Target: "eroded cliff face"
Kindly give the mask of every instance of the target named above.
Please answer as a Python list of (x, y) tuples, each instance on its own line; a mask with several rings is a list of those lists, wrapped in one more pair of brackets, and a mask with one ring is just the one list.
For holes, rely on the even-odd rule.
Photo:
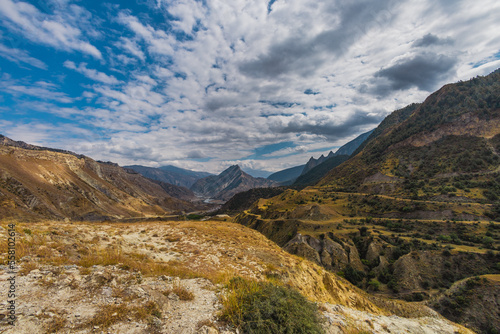
[(361, 261), (358, 251), (351, 240), (341, 240), (336, 237), (334, 242), (329, 236), (323, 234), (318, 238), (312, 237), (307, 235), (303, 235), (299, 233), (292, 239), (283, 246), (283, 249), (291, 253), (305, 258), (322, 266), (331, 271), (336, 272), (342, 271), (349, 265), (355, 269), (361, 271), (366, 269)]

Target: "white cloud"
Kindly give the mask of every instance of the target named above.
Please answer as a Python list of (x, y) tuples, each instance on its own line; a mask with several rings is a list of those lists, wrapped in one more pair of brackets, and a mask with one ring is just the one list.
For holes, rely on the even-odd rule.
[(42, 69), (47, 69), (47, 65), (43, 62), (35, 58), (30, 56), (26, 51), (14, 48), (10, 48), (4, 45), (0, 44), (0, 56), (5, 58), (16, 63), (23, 63)]
[[(87, 21), (90, 13), (80, 7), (73, 5), (67, 10), (58, 12), (53, 15), (46, 14), (41, 12), (34, 6), (25, 2), (17, 2), (9, 0), (0, 0), (0, 17), (4, 18), (11, 30), (21, 34), (33, 42), (49, 45), (58, 49), (70, 51), (78, 51), (92, 56), (98, 59), (102, 58), (101, 52), (94, 46), (84, 39), (81, 29), (74, 25), (79, 23), (88, 27)], [(65, 10), (68, 7), (64, 6)]]
[(138, 58), (143, 61), (145, 60), (145, 55), (143, 51), (141, 49), (137, 42), (131, 39), (123, 37), (121, 37), (119, 42), (116, 43), (117, 46), (132, 55)]
[(108, 75), (102, 72), (98, 72), (97, 70), (87, 68), (87, 63), (80, 63), (77, 67), (74, 62), (68, 60), (63, 63), (66, 68), (74, 70), (82, 74), (86, 77), (92, 80), (111, 85), (115, 85), (121, 83), (114, 76)]
[(59, 91), (59, 87), (55, 87), (47, 84), (43, 82), (37, 82), (37, 83), (28, 85), (16, 80), (7, 79), (4, 75), (0, 81), (0, 90), (8, 93), (16, 97), (25, 95), (30, 96), (37, 98), (41, 100), (45, 100), (54, 101), (62, 103), (72, 103), (73, 99), (63, 92)]

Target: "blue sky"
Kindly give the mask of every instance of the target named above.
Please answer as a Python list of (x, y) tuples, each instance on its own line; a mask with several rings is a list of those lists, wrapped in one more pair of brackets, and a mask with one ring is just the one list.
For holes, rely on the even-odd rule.
[(374, 127), (390, 112), (413, 102), (419, 102), (443, 84), (487, 74), (500, 66), (500, 5), (498, 1), (437, 1), (299, 0), (245, 1), (202, 0), (74, 1), (64, 0), (28, 1), (0, 0), (0, 133), (17, 140), (75, 151), (100, 160), (111, 160), (122, 165), (135, 164), (158, 166), (170, 164), (186, 168), (216, 172), (237, 163), (248, 169), (274, 171), (305, 163), (311, 155), (325, 154)]

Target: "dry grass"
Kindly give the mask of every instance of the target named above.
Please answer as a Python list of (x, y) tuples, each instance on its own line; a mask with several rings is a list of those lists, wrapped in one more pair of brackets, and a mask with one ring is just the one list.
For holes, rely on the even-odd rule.
[(175, 293), (179, 298), (181, 300), (185, 301), (189, 301), (194, 300), (195, 296), (192, 292), (188, 290), (184, 287), (180, 285), (174, 285), (174, 287), (170, 290), (163, 292), (163, 294), (167, 296), (171, 293)]
[(153, 301), (149, 301), (143, 305), (132, 305), (132, 300), (128, 300), (120, 304), (107, 304), (100, 307), (91, 320), (78, 326), (79, 329), (87, 328), (89, 327), (93, 328), (97, 326), (100, 329), (106, 329), (119, 322), (129, 319), (133, 319), (137, 321), (143, 321), (151, 317), (161, 318), (162, 315), (159, 306)]
[(18, 273), (21, 275), (25, 275), (29, 274), (32, 270), (39, 269), (39, 264), (33, 261), (29, 261), (31, 262), (24, 263)]
[(57, 333), (64, 328), (66, 327), (67, 321), (65, 318), (58, 315), (56, 315), (50, 320), (46, 328), (47, 333)]
[(135, 310), (131, 308), (124, 303), (118, 305), (114, 305), (114, 304), (102, 306), (96, 313), (93, 319), (90, 320), (90, 322), (82, 326), (83, 327), (89, 326), (93, 327), (97, 326), (102, 329), (107, 328), (116, 323), (125, 319), (132, 314)]

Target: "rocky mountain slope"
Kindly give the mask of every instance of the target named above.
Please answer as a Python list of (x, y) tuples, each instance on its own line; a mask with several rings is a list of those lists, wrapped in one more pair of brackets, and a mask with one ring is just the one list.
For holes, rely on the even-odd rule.
[[(238, 333), (235, 327), (221, 319), (221, 312), (228, 304), (228, 283), (232, 277), (241, 277), (247, 280), (266, 281), (292, 288), (316, 304), (322, 317), (322, 327), (327, 334), (368, 332), (375, 333), (472, 333), (466, 329), (447, 320), (422, 304), (399, 302), (370, 296), (339, 277), (306, 260), (288, 254), (257, 232), (240, 225), (218, 221), (194, 222), (155, 222), (134, 224), (104, 223), (66, 223), (46, 221), (42, 223), (16, 224), (19, 253), (19, 272), (16, 278), (16, 313), (18, 317), (15, 328), (9, 325), (3, 311), (7, 304), (1, 301), (0, 330), (5, 333), (136, 333), (231, 334)], [(0, 253), (3, 259), (7, 258), (6, 237), (3, 232), (0, 237)], [(0, 279), (8, 279), (7, 266), (0, 266)], [(2, 231), (8, 228), (7, 223), (2, 223)]]
[(113, 217), (117, 218), (155, 216), (168, 214), (184, 210), (192, 210), (195, 205), (169, 196), (160, 186), (133, 171), (122, 168), (115, 164), (98, 162), (84, 156), (64, 151), (52, 150), (12, 141), (4, 137), (0, 146), (0, 213), (2, 217), (13, 217), (24, 219), (56, 218), (61, 219), (68, 218), (78, 220), (100, 220)]
[(148, 167), (137, 165), (132, 165), (130, 166), (125, 166), (125, 167), (133, 170), (148, 178), (158, 181), (186, 188), (190, 188), (196, 181), (202, 178), (210, 176), (212, 174), (204, 172), (198, 172), (172, 166), (163, 166), (158, 168)]
[(279, 183), (262, 178), (255, 178), (244, 172), (241, 169), (238, 165), (235, 165), (230, 167), (218, 175), (216, 176), (211, 176), (198, 180), (190, 189), (196, 194), (203, 197), (227, 201), (234, 195), (240, 192), (255, 188), (277, 186)]
[(408, 106), (408, 110), (413, 110), (407, 119), (379, 131), (379, 135), (369, 141), (361, 152), (347, 163), (334, 170), (320, 182), (319, 186), (328, 186), (354, 192), (365, 192), (424, 199), (428, 199), (442, 195), (446, 197), (454, 196), (472, 201), (485, 200), (493, 202), (498, 198), (497, 189), (498, 175), (496, 171), (500, 165), (499, 148), (500, 136), (500, 69), (485, 77), (479, 77), (466, 82), (447, 85), (431, 95), (420, 105)]

